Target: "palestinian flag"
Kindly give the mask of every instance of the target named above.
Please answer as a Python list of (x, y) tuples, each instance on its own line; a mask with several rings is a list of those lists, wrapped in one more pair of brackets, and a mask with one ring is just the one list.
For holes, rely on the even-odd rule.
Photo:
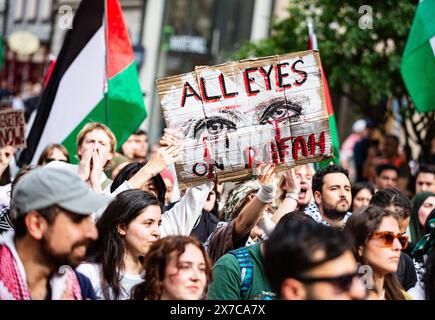
[[(333, 147), (334, 159), (323, 162), (319, 164), (322, 167), (329, 164), (332, 161), (337, 164), (340, 164), (340, 146), (338, 133), (337, 129), (332, 101), (330, 95), (328, 83), (325, 74), (322, 63), (321, 65), (322, 77), (324, 87), (325, 95), (325, 100), (328, 114), (329, 118), (329, 124), (331, 136), (332, 144), (333, 142)], [(307, 48), (314, 50), (318, 50), (317, 43), (317, 39), (314, 30), (313, 25), (310, 21), (308, 24), (309, 38)]]
[(78, 133), (87, 122), (100, 122), (105, 124), (114, 132), (119, 146), (137, 129), (146, 117), (146, 112), (141, 89), (138, 80), (138, 74), (132, 47), (120, 5), (118, 0), (82, 0), (73, 21), (72, 28), (67, 33), (53, 71), (40, 100), (37, 114), (28, 136), (27, 147), (20, 156), (19, 164), (36, 163), (43, 149), (50, 143), (62, 143), (68, 150), (74, 163), (78, 161), (75, 157), (77, 148), (76, 139)]
[(401, 62), (401, 74), (407, 89), (418, 112), (428, 112), (435, 111), (435, 1), (431, 0), (424, 0), (419, 3), (417, 8), (415, 17), (410, 31)]

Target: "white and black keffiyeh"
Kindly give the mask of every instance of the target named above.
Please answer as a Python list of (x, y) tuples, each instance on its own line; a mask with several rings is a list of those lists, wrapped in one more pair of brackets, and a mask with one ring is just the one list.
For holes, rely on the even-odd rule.
[(425, 271), (425, 257), (426, 259), (425, 255), (422, 259), (417, 259), (413, 258), (413, 262), (415, 269), (417, 277), (417, 281), (422, 282)]
[[(324, 220), (320, 213), (320, 211), (316, 203), (311, 203), (305, 208), (304, 213), (312, 218), (317, 222), (327, 226), (331, 226), (328, 222)], [(352, 214), (351, 212), (347, 212), (343, 220), (343, 223), (341, 228), (343, 229), (347, 221)]]
[(10, 219), (9, 214), (9, 208), (5, 207), (0, 212), (0, 234), (2, 233), (13, 229), (13, 225)]

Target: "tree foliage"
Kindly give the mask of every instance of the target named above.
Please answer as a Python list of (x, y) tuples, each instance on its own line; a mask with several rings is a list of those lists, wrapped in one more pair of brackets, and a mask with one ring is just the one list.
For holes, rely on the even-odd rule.
[[(272, 22), (272, 36), (256, 43), (246, 43), (234, 58), (240, 59), (248, 57), (264, 56), (306, 50), (308, 37), (307, 19), (312, 19), (317, 37), (319, 51), (331, 90), (336, 94), (346, 96), (354, 105), (357, 113), (374, 120), (378, 127), (383, 131), (385, 122), (392, 112), (390, 107), (392, 98), (398, 98), (402, 119), (409, 119), (401, 124), (405, 131), (407, 155), (410, 155), (409, 143), (412, 139), (422, 147), (421, 158), (430, 156), (430, 140), (435, 136), (434, 129), (435, 113), (417, 114), (408, 97), (400, 72), (400, 62), (415, 13), (418, 0), (410, 1), (400, 1), (390, 0), (374, 1), (338, 0), (334, 1), (322, 0), (289, 0), (288, 18)], [(370, 13), (372, 14), (372, 20), (366, 20)]]

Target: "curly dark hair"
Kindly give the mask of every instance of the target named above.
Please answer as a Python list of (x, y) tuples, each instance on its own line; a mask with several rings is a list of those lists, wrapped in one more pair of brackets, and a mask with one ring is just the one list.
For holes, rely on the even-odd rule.
[(399, 190), (395, 188), (388, 188), (381, 190), (379, 190), (374, 194), (369, 203), (371, 205), (377, 206), (381, 208), (385, 208), (391, 206), (396, 206), (396, 213), (399, 217), (403, 219), (409, 217), (411, 212), (411, 203), (405, 194)]
[(212, 270), (211, 263), (201, 242), (195, 238), (190, 236), (181, 236), (168, 236), (159, 240), (153, 244), (144, 260), (145, 274), (144, 279), (145, 281), (135, 286), (132, 290), (132, 299), (137, 300), (157, 300), (161, 299), (163, 292), (163, 283), (166, 268), (169, 263), (173, 253), (176, 252), (176, 257), (177, 261), (184, 252), (187, 245), (191, 244), (201, 250), (206, 264), (206, 268), (207, 284), (211, 282), (212, 278)]

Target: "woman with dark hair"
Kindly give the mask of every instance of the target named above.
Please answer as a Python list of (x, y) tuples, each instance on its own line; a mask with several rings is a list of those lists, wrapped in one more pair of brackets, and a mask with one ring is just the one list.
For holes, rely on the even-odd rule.
[(372, 183), (368, 182), (358, 182), (354, 184), (353, 185), (351, 191), (352, 197), (351, 212), (354, 212), (360, 208), (364, 206), (368, 206), (371, 199), (375, 192), (375, 189)]
[(211, 264), (203, 246), (200, 241), (193, 237), (179, 236), (169, 236), (154, 243), (145, 258), (145, 271), (144, 282), (140, 283), (133, 289), (132, 296), (134, 300), (198, 300), (202, 298), (206, 289), (207, 285), (211, 280)]
[(161, 206), (156, 197), (150, 193), (137, 189), (132, 189), (118, 194), (115, 199), (111, 202), (98, 221), (96, 225), (99, 235), (99, 239), (90, 245), (87, 262), (79, 266), (77, 270), (85, 275), (90, 279), (98, 299), (113, 300), (122, 300), (130, 298), (131, 290), (134, 286), (143, 281), (143, 258), (148, 252), (152, 244), (160, 238)]
[(394, 274), (397, 272), (401, 250), (407, 247), (408, 241), (408, 237), (400, 232), (399, 222), (393, 212), (388, 211), (375, 206), (370, 206), (359, 214), (351, 216), (344, 228), (344, 232), (347, 232), (353, 239), (353, 249), (355, 257), (360, 264), (369, 266), (372, 276), (367, 283), (367, 288), (373, 293), (370, 298), (384, 300), (405, 300), (410, 298), (401, 286)]
[[(189, 235), (197, 222), (198, 221), (210, 190), (212, 188), (211, 183), (206, 183), (192, 188), (188, 188), (184, 196), (177, 203), (164, 213), (162, 219), (161, 232), (163, 237), (169, 235)], [(134, 178), (140, 170), (147, 165), (144, 163), (135, 162), (127, 165), (120, 171), (111, 186), (111, 191), (119, 190), (121, 185), (128, 184), (130, 180)], [(164, 206), (166, 189), (165, 183), (158, 172), (151, 179), (147, 179), (140, 189), (152, 193), (159, 201), (162, 207)]]
[(425, 234), (423, 230), (428, 217), (431, 212), (435, 207), (435, 194), (431, 192), (420, 192), (413, 197), (411, 201), (411, 211), (409, 229), (412, 243), (416, 244)]

